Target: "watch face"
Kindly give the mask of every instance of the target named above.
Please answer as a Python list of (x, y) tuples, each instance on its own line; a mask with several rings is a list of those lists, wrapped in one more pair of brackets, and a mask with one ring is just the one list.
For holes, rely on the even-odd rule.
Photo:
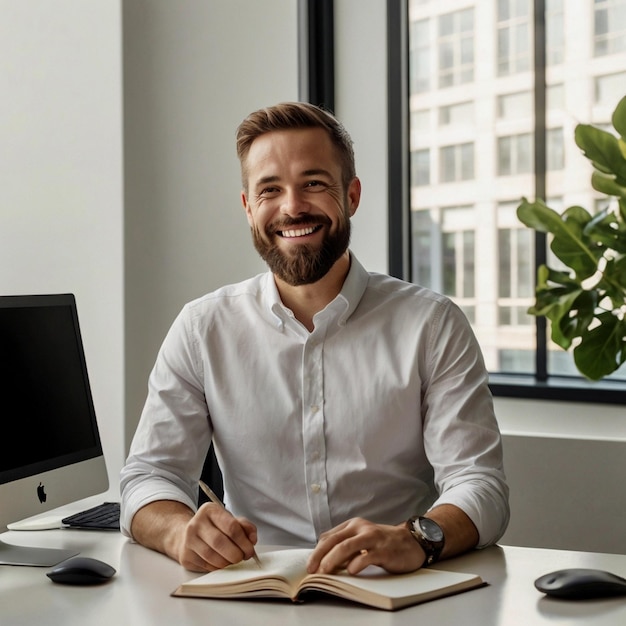
[(424, 536), (430, 541), (434, 542), (438, 542), (443, 541), (444, 538), (442, 530), (437, 523), (432, 520), (428, 518), (422, 517), (419, 521), (420, 528)]

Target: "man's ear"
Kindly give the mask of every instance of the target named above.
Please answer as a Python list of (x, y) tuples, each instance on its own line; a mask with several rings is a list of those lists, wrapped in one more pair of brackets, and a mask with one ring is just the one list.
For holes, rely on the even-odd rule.
[(246, 194), (243, 189), (241, 192), (241, 202), (243, 207), (245, 211), (248, 222), (251, 227), (253, 226), (253, 220), (249, 203)]
[(360, 179), (356, 177), (352, 179), (352, 180), (348, 188), (347, 193), (348, 205), (350, 216), (353, 216), (359, 206), (361, 194), (361, 186)]

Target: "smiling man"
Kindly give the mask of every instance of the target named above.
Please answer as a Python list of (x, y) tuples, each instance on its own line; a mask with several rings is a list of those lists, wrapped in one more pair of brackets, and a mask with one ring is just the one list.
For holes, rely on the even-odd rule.
[[(148, 398), (121, 477), (123, 532), (146, 546), (163, 552), (193, 571), (211, 571), (251, 557), (256, 543), (313, 547), (308, 571), (333, 571), (344, 566), (353, 574), (373, 563), (395, 573), (406, 572), (499, 540), (509, 520), (508, 491), (502, 467), (501, 443), (480, 349), (465, 317), (450, 300), (431, 291), (381, 274), (367, 272), (349, 250), (351, 219), (360, 204), (361, 186), (355, 171), (352, 140), (335, 116), (308, 103), (284, 103), (254, 112), (239, 125), (236, 144), (242, 172), (242, 199), (255, 247), (270, 269), (267, 273), (218, 290), (186, 305), (167, 334), (150, 377)], [(226, 510), (210, 502), (197, 509), (197, 483), (211, 440), (223, 472)]]

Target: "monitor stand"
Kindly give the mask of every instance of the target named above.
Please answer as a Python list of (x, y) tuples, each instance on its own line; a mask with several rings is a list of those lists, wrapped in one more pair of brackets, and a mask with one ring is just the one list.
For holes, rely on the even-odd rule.
[(9, 544), (0, 540), (0, 565), (22, 565), (27, 566), (50, 567), (73, 556), (77, 555), (79, 551), (67, 549), (43, 548)]

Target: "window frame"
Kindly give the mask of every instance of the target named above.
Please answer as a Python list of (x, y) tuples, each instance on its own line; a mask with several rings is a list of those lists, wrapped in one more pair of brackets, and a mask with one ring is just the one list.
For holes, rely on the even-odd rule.
[[(409, 95), (409, 41), (408, 0), (387, 0), (387, 52), (388, 158), (388, 269), (390, 275), (406, 280), (411, 280), (412, 255), (411, 251), (410, 186), (409, 182), (410, 152), (408, 139), (410, 126)], [(563, 376), (547, 375), (547, 331), (545, 318), (537, 317), (536, 324), (535, 374), (514, 374), (490, 373), (490, 386), (493, 396), (602, 404), (626, 404), (626, 383), (612, 380), (590, 381), (581, 376)], [(534, 0), (533, 36), (534, 46), (534, 108), (536, 120), (534, 133), (535, 197), (546, 197), (546, 110), (545, 65), (546, 52), (544, 20), (538, 18), (545, 13), (545, 0)], [(535, 232), (535, 268), (546, 262), (546, 239), (544, 234)]]

